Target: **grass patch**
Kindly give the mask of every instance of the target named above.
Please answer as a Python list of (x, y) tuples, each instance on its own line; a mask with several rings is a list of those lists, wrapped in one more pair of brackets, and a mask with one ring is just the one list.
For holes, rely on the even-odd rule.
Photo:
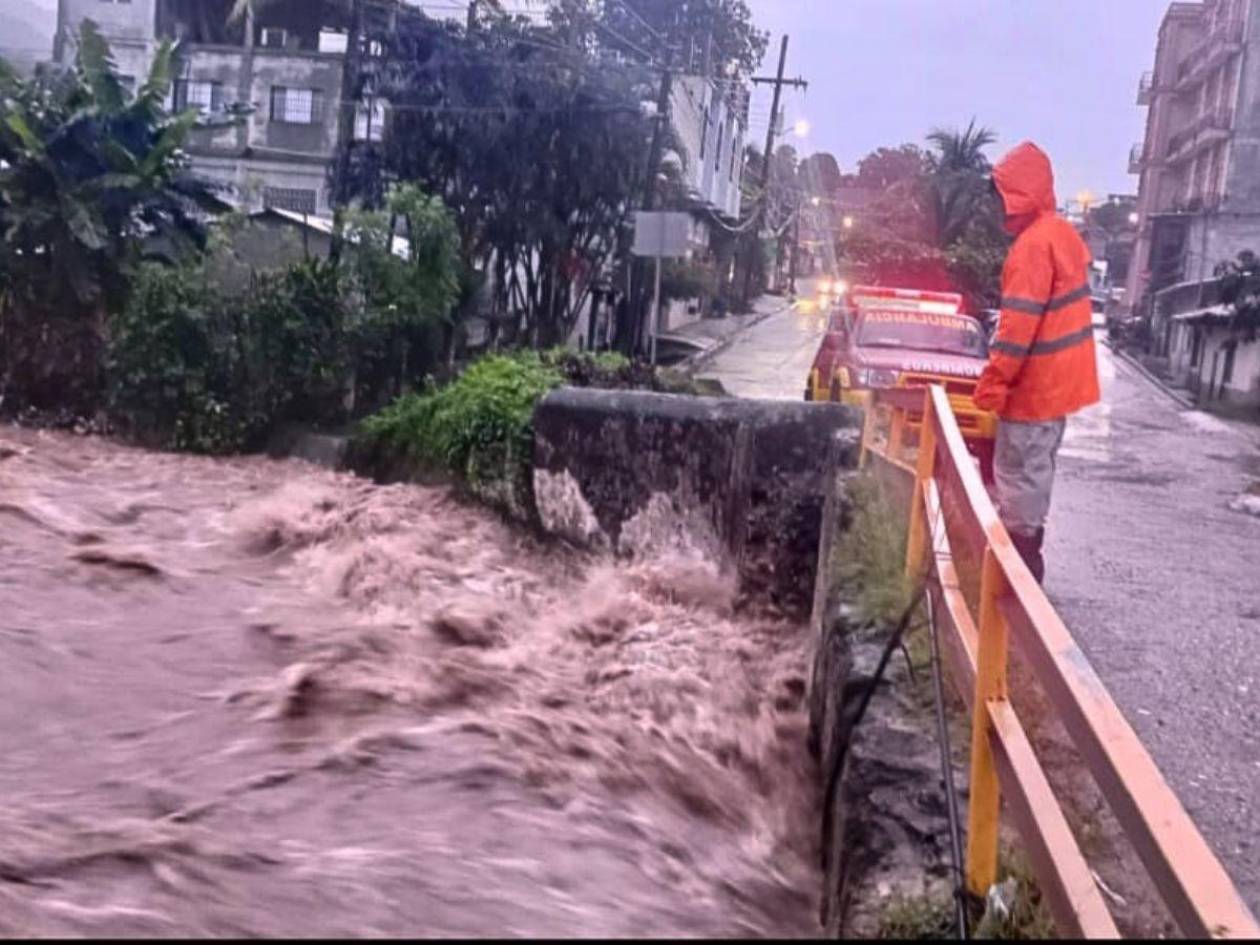
[(881, 939), (900, 940), (942, 940), (956, 937), (953, 899), (948, 891), (937, 890), (917, 895), (895, 894), (885, 906), (880, 916), (877, 937)]
[(1009, 914), (1002, 916), (990, 912), (984, 915), (975, 925), (974, 937), (978, 939), (1035, 940), (1058, 938), (1054, 921), (1044, 900), (1026, 856), (1022, 851), (1003, 847), (999, 861), (999, 882), (1013, 886)]
[[(1009, 914), (1002, 916), (986, 912), (979, 901), (971, 901), (968, 918), (973, 939), (1006, 940), (1041, 940), (1057, 938), (1056, 928), (1025, 856), (1021, 851), (1003, 847), (999, 869), (1000, 883), (1008, 883)], [(949, 939), (956, 937), (954, 901), (950, 890), (937, 886), (917, 895), (894, 894), (880, 913), (877, 938), (902, 940)]]
[(896, 622), (910, 603), (912, 589), (905, 575), (906, 530), (904, 513), (894, 504), (879, 481), (868, 473), (851, 479), (849, 492), (852, 508), (850, 521), (837, 546), (836, 563), (838, 584), (857, 607), (861, 621), (885, 626)]

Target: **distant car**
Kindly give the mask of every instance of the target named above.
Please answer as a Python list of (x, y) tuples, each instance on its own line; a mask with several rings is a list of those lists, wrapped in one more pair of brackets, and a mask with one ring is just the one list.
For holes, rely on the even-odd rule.
[(848, 288), (848, 284), (844, 279), (832, 278), (823, 278), (818, 281), (818, 295), (825, 297), (838, 297), (844, 295)]
[[(983, 477), (991, 481), (996, 416), (976, 406), (972, 395), (987, 362), (989, 335), (983, 321), (961, 312), (962, 298), (958, 294), (857, 286), (836, 306), (812, 367), (805, 394), (805, 400), (838, 402), (870, 409), (875, 389), (910, 388), (939, 384), (945, 388), (970, 451), (979, 459)], [(910, 417), (912, 427), (922, 418)]]

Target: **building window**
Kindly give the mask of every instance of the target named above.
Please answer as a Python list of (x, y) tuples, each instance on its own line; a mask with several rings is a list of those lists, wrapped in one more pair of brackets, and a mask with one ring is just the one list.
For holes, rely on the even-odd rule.
[(317, 124), (323, 121), (324, 96), (322, 90), (314, 89), (302, 89), (273, 86), (271, 92), (271, 108), (270, 117), (272, 121), (297, 124)]
[(702, 161), (705, 157), (706, 153), (707, 137), (709, 125), (709, 108), (706, 106), (703, 113), (699, 156)]
[(718, 124), (718, 136), (715, 149), (715, 155), (714, 164), (715, 172), (720, 171), (721, 161), (721, 157), (725, 128), (725, 124)]
[(328, 30), (321, 30), (318, 42), (318, 48), (320, 53), (344, 54), (348, 47), (348, 34), (342, 31)]
[(111, 4), (130, 4), (132, 0), (100, 0), (100, 2)]
[(288, 35), (286, 30), (282, 28), (270, 27), (263, 27), (261, 31), (261, 41), (260, 45), (265, 48), (276, 49), (281, 49), (285, 48), (288, 39)]
[(192, 108), (202, 112), (222, 112), (224, 107), (223, 83), (215, 81), (185, 80), (176, 80), (174, 88), (174, 104), (177, 112)]
[(317, 191), (308, 189), (272, 187), (263, 188), (263, 201), (265, 207), (286, 210), (311, 215), (316, 214), (317, 196)]
[(1235, 344), (1231, 343), (1225, 348), (1225, 357), (1221, 380), (1221, 389), (1232, 383), (1233, 378), (1236, 348)]
[(386, 112), (386, 103), (380, 99), (373, 98), (370, 102), (361, 102), (356, 110), (354, 140), (361, 141), (379, 142), (383, 140)]

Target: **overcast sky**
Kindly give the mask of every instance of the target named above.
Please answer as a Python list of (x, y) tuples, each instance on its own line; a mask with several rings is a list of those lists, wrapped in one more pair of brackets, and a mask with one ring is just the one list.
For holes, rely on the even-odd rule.
[[(830, 150), (849, 171), (861, 156), (879, 145), (921, 140), (934, 125), (965, 126), (973, 115), (1001, 137), (992, 155), (1027, 138), (1044, 147), (1055, 163), (1061, 203), (1085, 188), (1097, 194), (1136, 192), (1136, 178), (1127, 174), (1129, 148), (1143, 138), (1145, 111), (1135, 105), (1139, 76), (1152, 67), (1158, 25), (1168, 5), (1164, 0), (749, 0), (759, 23), (774, 33), (763, 72), (772, 74), (782, 33), (790, 34), (788, 73), (811, 81), (807, 94), (789, 93), (788, 128), (796, 117), (808, 118), (813, 128), (801, 151)], [(762, 91), (753, 115), (766, 115), (768, 92)]]
[[(1166, 0), (749, 0), (759, 24), (773, 33), (764, 72), (772, 73), (782, 33), (791, 35), (787, 73), (810, 81), (807, 93), (787, 92), (788, 128), (798, 116), (811, 122), (810, 137), (798, 143), (800, 151), (830, 150), (849, 171), (862, 155), (881, 145), (919, 142), (932, 127), (965, 125), (973, 115), (1001, 135), (993, 155), (1027, 137), (1044, 146), (1056, 164), (1061, 201), (1086, 188), (1098, 195), (1136, 190), (1136, 179), (1127, 174), (1128, 151), (1143, 135), (1144, 110), (1134, 104), (1139, 76), (1152, 65), (1158, 24), (1167, 6)], [(0, 34), (6, 7), (54, 12), (57, 0), (0, 0)], [(762, 88), (753, 104), (755, 138), (764, 137), (769, 94)]]

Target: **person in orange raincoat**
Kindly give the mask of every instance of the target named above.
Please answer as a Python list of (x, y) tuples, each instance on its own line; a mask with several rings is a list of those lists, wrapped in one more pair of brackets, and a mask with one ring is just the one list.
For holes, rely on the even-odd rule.
[(993, 170), (992, 183), (1003, 204), (1006, 230), (1016, 237), (1006, 259), (1002, 276), (1000, 317), (987, 364), (975, 393), (976, 405), (999, 415), (994, 464), (997, 509), (1016, 547), (1039, 583), (1045, 577), (1042, 549), (1058, 452), (1063, 440), (1067, 416), (1100, 400), (1092, 321), (1089, 278), (1090, 252), (1073, 226), (1057, 214), (1051, 161), (1036, 145), (1025, 141), (1005, 156)]

